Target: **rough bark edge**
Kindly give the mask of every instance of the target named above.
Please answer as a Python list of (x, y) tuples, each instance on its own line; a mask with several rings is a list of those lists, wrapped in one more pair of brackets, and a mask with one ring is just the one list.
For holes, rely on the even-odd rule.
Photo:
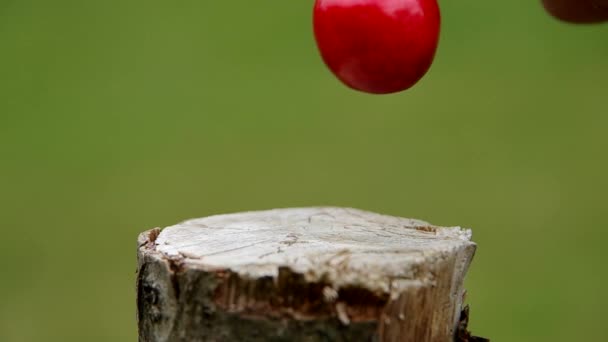
[[(247, 278), (230, 271), (217, 271), (213, 273), (219, 282), (214, 294), (214, 302), (217, 307), (228, 312), (236, 312), (253, 317), (258, 316), (263, 312), (265, 317), (279, 317), (303, 320), (309, 320), (322, 318), (339, 317), (346, 324), (353, 322), (364, 322), (376, 320), (382, 312), (381, 308), (388, 302), (389, 298), (388, 294), (375, 293), (366, 289), (355, 287), (350, 287), (334, 289), (330, 283), (325, 281), (313, 282), (308, 282), (302, 274), (297, 273), (286, 267), (280, 267), (277, 279), (269, 276), (256, 279)], [(293, 296), (294, 291), (299, 296)]]

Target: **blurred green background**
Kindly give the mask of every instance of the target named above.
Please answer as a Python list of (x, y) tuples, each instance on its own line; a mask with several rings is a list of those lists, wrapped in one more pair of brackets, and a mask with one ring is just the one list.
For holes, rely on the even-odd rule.
[(435, 64), (420, 84), (404, 94), (373, 96), (350, 91), (335, 80), (319, 59), (311, 32), (312, 0), (282, 1), (147, 1), (125, 0), (87, 1), (0, 0), (0, 341), (136, 341), (134, 277), (137, 235), (142, 230), (210, 214), (279, 207), (319, 205), (351, 206), (395, 215), (422, 218), (437, 224), (472, 227), (479, 248), (467, 281), (474, 333), (501, 341), (606, 341), (607, 272), (608, 154), (608, 26), (570, 26), (548, 18), (537, 1), (442, 0), (443, 34)]

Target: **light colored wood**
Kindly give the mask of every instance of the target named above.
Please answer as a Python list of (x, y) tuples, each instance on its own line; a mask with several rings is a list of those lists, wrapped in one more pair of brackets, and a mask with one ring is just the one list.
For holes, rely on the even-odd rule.
[(475, 250), (470, 230), (457, 227), (437, 227), (423, 221), (394, 217), (348, 208), (319, 207), (286, 209), (220, 215), (186, 221), (162, 230), (154, 230), (141, 234), (139, 241), (138, 301), (140, 341), (332, 341), (336, 340), (425, 341), (452, 341), (462, 308), (463, 279)]

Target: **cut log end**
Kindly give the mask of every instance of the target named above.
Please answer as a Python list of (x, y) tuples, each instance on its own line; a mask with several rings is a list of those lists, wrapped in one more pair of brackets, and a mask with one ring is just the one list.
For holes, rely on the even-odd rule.
[(462, 283), (475, 249), (470, 230), (453, 227), (437, 227), (423, 221), (393, 217), (347, 208), (298, 208), (220, 215), (186, 221), (162, 230), (156, 229), (141, 234), (138, 241), (138, 320), (140, 341), (453, 341), (462, 332), (461, 312), (464, 292)]

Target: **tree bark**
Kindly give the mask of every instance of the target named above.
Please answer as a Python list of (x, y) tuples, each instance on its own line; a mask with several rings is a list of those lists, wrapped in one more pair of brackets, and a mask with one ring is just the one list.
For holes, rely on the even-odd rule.
[(462, 283), (476, 247), (472, 241), (470, 230), (453, 227), (438, 227), (422, 221), (388, 216), (347, 208), (298, 208), (221, 215), (191, 220), (161, 230), (157, 228), (140, 234), (138, 241), (137, 308), (138, 312), (139, 342), (212, 341), (401, 341), (405, 342), (452, 341), (463, 335), (461, 315), (464, 292)]

